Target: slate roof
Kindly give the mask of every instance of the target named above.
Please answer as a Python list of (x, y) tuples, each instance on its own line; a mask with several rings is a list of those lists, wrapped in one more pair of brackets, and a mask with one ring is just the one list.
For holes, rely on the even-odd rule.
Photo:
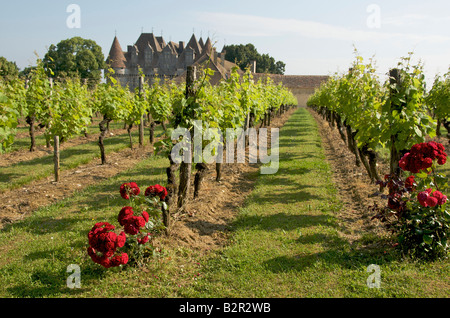
[(179, 45), (176, 43), (172, 41), (170, 41), (167, 45), (171, 50), (173, 54), (177, 54), (179, 50)]
[(112, 67), (115, 68), (126, 68), (126, 59), (123, 51), (117, 38), (117, 36), (115, 36), (106, 62)]
[[(208, 68), (214, 71), (214, 75), (211, 77), (210, 82), (214, 85), (219, 83), (223, 79), (228, 78), (231, 73), (232, 68), (237, 65), (228, 61), (224, 61), (218, 56), (216, 61), (213, 54), (213, 56), (208, 52), (204, 51), (206, 52), (199, 58), (195, 62), (192, 66), (197, 66), (197, 73), (202, 69)], [(186, 71), (185, 71), (173, 80), (177, 83), (181, 83), (185, 81), (186, 75)], [(241, 76), (245, 73), (239, 69), (238, 72)]]
[(202, 49), (200, 45), (196, 39), (195, 34), (193, 34), (190, 40), (186, 46), (186, 48), (191, 47), (193, 49), (197, 56), (198, 56), (202, 53)]
[(163, 48), (160, 44), (165, 42), (158, 40), (159, 39), (153, 35), (155, 34), (151, 33), (142, 33), (135, 44), (140, 52), (144, 52), (145, 47), (146, 47), (149, 43), (152, 48), (154, 52), (161, 52)]
[(207, 40), (204, 45), (203, 48), (202, 52), (206, 54), (210, 54), (211, 53), (213, 48), (212, 45), (210, 38), (208, 36)]

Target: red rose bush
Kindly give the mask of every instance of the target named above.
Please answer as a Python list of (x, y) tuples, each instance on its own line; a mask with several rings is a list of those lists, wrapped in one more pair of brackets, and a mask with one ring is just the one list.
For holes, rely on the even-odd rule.
[(163, 230), (164, 226), (162, 222), (161, 209), (167, 205), (164, 200), (167, 195), (167, 191), (165, 187), (158, 185), (149, 186), (146, 190), (144, 197), (140, 196), (141, 192), (139, 186), (134, 182), (130, 182), (121, 184), (119, 191), (122, 198), (129, 201), (129, 204), (121, 209), (118, 214), (117, 221), (124, 228), (119, 233), (115, 233), (116, 227), (108, 222), (100, 222), (95, 224), (88, 234), (88, 240), (89, 246), (87, 250), (88, 254), (94, 262), (101, 265), (106, 268), (115, 267), (132, 263), (139, 263), (143, 261), (144, 257), (155, 254), (155, 250), (151, 243), (151, 237)]
[(414, 257), (432, 259), (447, 257), (450, 248), (448, 238), (450, 234), (450, 212), (447, 207), (448, 199), (444, 193), (448, 186), (447, 177), (437, 172), (437, 166), (445, 164), (447, 159), (447, 155), (442, 144), (431, 141), (414, 145), (399, 161), (399, 166), (408, 176), (405, 180), (395, 175), (386, 175), (384, 181), (380, 182), (380, 191), (387, 187), (389, 194), (385, 197), (388, 201), (387, 207), (380, 209), (378, 214), (374, 217), (388, 223), (390, 228), (397, 236), (399, 245), (404, 251)]
[(164, 200), (168, 193), (166, 188), (161, 186), (157, 184), (158, 185), (150, 186), (145, 190), (145, 196), (157, 196), (161, 199), (159, 200)]
[(88, 234), (89, 243), (88, 254), (94, 262), (99, 264), (107, 268), (126, 264), (128, 261), (128, 256), (126, 253), (116, 254), (117, 249), (123, 247), (125, 244), (126, 239), (124, 231), (118, 235), (113, 231), (116, 227), (106, 222), (98, 222), (94, 226)]

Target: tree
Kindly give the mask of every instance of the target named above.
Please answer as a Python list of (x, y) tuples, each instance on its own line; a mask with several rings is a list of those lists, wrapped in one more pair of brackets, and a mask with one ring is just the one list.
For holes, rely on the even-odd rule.
[(19, 77), (24, 78), (29, 78), (31, 76), (32, 72), (36, 70), (37, 66), (29, 66), (27, 67), (26, 67), (22, 70), (19, 73)]
[(275, 59), (267, 54), (260, 54), (257, 50), (253, 44), (248, 44), (244, 45), (240, 44), (241, 45), (233, 45), (225, 46), (224, 49), (226, 53), (225, 59), (231, 62), (236, 63), (243, 71), (256, 60), (256, 72), (259, 73), (280, 74), (283, 75), (285, 71), (285, 63), (281, 61), (275, 61)]
[(11, 62), (9, 61), (4, 57), (0, 57), (0, 77), (9, 78), (13, 77), (17, 77), (19, 73), (19, 70), (15, 62)]
[(97, 84), (100, 80), (102, 75), (102, 71), (105, 67), (104, 56), (101, 48), (95, 41), (78, 37), (73, 37), (73, 38), (65, 40), (59, 42), (56, 46), (52, 44), (49, 49), (44, 58), (44, 65), (48, 72), (52, 71), (56, 77), (79, 77), (83, 79), (91, 80)]

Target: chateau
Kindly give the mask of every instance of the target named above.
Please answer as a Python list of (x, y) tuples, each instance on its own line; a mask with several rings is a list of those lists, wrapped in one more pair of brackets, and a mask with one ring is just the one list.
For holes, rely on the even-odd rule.
[[(124, 86), (128, 85), (131, 90), (139, 86), (139, 69), (141, 69), (148, 81), (157, 78), (171, 80), (178, 82), (184, 81), (187, 67), (193, 65), (211, 69), (215, 72), (209, 81), (215, 85), (223, 79), (227, 79), (230, 75), (232, 68), (237, 66), (236, 64), (225, 60), (225, 51), (218, 53), (208, 37), (205, 43), (201, 38), (198, 42), (194, 34), (186, 45), (183, 41), (176, 43), (171, 41), (167, 44), (162, 37), (158, 37), (151, 33), (142, 33), (134, 45), (128, 45), (127, 51), (123, 51), (116, 35), (114, 39), (106, 62), (115, 72), (114, 77)], [(311, 75), (286, 75), (264, 74), (255, 73), (256, 66), (252, 65), (253, 77), (255, 81), (269, 77), (277, 84), (281, 83), (292, 91), (297, 98), (300, 106), (305, 106), (308, 98), (321, 83), (327, 80), (329, 76)]]
[(201, 37), (198, 42), (194, 33), (188, 43), (181, 41), (177, 43), (171, 41), (166, 43), (162, 37), (158, 37), (151, 33), (142, 33), (134, 45), (128, 45), (127, 51), (123, 51), (116, 35), (115, 36), (106, 62), (115, 72), (114, 77), (120, 81), (121, 85), (125, 86), (127, 85), (132, 89), (138, 86), (139, 80), (139, 69), (141, 69), (147, 79), (152, 79), (158, 77), (163, 80), (166, 79), (175, 79), (184, 75), (188, 66), (195, 65), (205, 65), (216, 72), (211, 81), (216, 82), (223, 78), (227, 78), (235, 64), (225, 60), (225, 52), (218, 53), (212, 44), (209, 38), (204, 43)]

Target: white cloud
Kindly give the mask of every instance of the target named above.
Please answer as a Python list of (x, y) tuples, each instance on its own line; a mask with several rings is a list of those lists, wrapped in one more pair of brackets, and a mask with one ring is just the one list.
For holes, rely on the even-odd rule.
[[(353, 45), (357, 48), (358, 52), (367, 58), (374, 57), (379, 75), (383, 78), (390, 68), (396, 67), (400, 57), (407, 55), (409, 51), (414, 51), (414, 59), (420, 59), (425, 63), (424, 70), (428, 81), (432, 80), (437, 72), (444, 73), (450, 65), (450, 37), (437, 33), (439, 29), (430, 31), (423, 27), (419, 32), (413, 28), (401, 29), (409, 24), (420, 25), (426, 25), (434, 19), (427, 15), (411, 14), (381, 19), (381, 28), (370, 29), (364, 25), (359, 29), (306, 20), (296, 19), (271, 18), (252, 15), (212, 12), (198, 12), (195, 17), (198, 22), (207, 25), (209, 29), (214, 29), (217, 34), (228, 39), (233, 38), (236, 42), (247, 37), (252, 39), (252, 43), (264, 52), (268, 52), (277, 59), (286, 63), (286, 74), (318, 74), (325, 75), (337, 72), (345, 72), (353, 60)], [(404, 32), (400, 30), (409, 30)]]
[(382, 24), (388, 26), (392, 26), (399, 27), (415, 25), (423, 23), (430, 20), (431, 17), (427, 15), (415, 14), (406, 14), (401, 16), (389, 17), (382, 19)]
[[(249, 15), (227, 13), (211, 12), (198, 12), (197, 19), (216, 29), (225, 35), (238, 36), (269, 37), (295, 34), (302, 37), (317, 39), (329, 39), (354, 42), (369, 41), (404, 40), (419, 42), (423, 41), (440, 43), (445, 42), (450, 42), (450, 37), (431, 34), (426, 35), (384, 32), (379, 29), (356, 29), (311, 21), (292, 19), (271, 18)], [(386, 19), (381, 23), (390, 24), (404, 24), (409, 19), (427, 19), (427, 16), (411, 15), (400, 18), (392, 18)]]

